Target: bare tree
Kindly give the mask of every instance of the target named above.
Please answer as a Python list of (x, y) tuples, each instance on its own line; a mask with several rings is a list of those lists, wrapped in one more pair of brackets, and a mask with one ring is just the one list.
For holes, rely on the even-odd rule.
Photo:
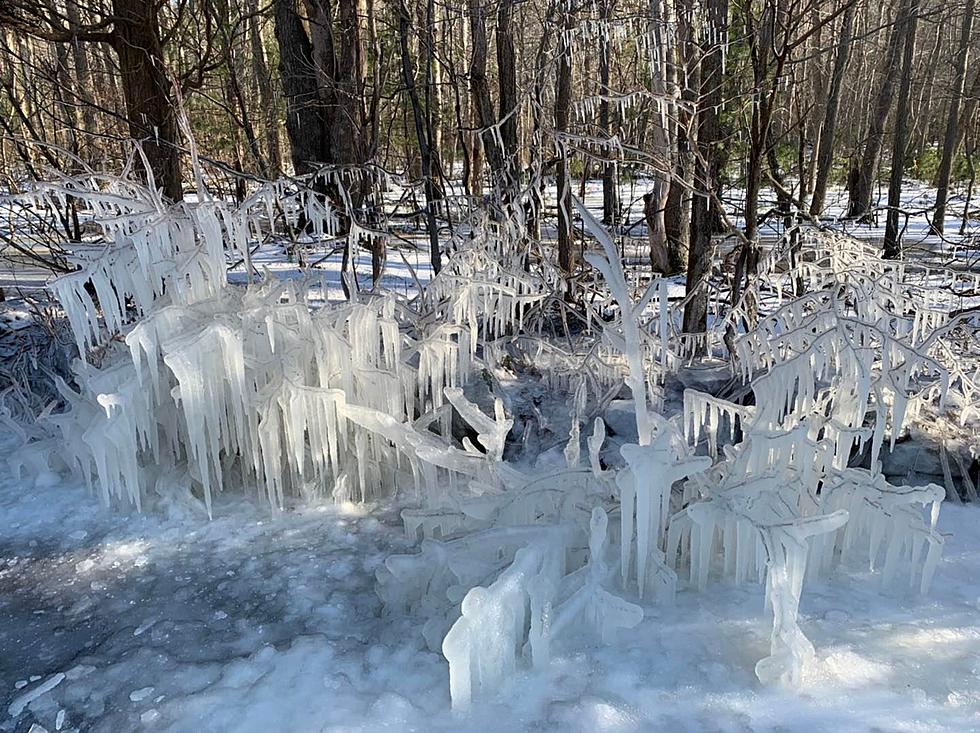
[(37, 5), (29, 0), (11, 0), (0, 7), (0, 25), (45, 41), (76, 44), (90, 42), (106, 44), (113, 49), (118, 60), (120, 81), (126, 105), (126, 119), (130, 136), (141, 142), (150, 168), (142, 171), (147, 180), (152, 179), (168, 198), (179, 201), (182, 197), (182, 185), (177, 114), (171, 79), (165, 64), (157, 4), (140, 0), (112, 0), (111, 8), (84, 22), (80, 21), (77, 7), (66, 13), (52, 4), (39, 13)]
[(912, 68), (915, 52), (915, 41), (918, 18), (919, 0), (909, 0), (901, 31), (903, 52), (898, 105), (896, 113), (888, 194), (888, 207), (883, 248), (885, 258), (901, 258), (901, 238), (899, 227), (902, 185), (905, 167), (905, 156), (908, 142), (910, 119), (910, 94), (912, 79)]
[(912, 0), (899, 0), (897, 16), (891, 32), (887, 53), (882, 66), (882, 79), (877, 92), (875, 103), (858, 168), (849, 174), (849, 216), (862, 217), (870, 212), (873, 186), (884, 141), (885, 125), (891, 109), (896, 84), (900, 68), (899, 59), (903, 44), (903, 28)]
[(576, 265), (573, 249), (572, 224), (572, 202), (569, 153), (567, 143), (561, 136), (568, 131), (571, 107), (572, 85), (572, 52), (568, 32), (572, 27), (573, 21), (570, 4), (566, 2), (563, 12), (565, 32), (559, 36), (555, 93), (554, 124), (558, 154), (556, 173), (558, 219), (558, 259), (559, 267), (566, 277), (570, 277)]
[[(435, 202), (439, 198), (435, 181), (436, 177), (435, 164), (432, 148), (432, 129), (427, 123), (431, 121), (423, 108), (417, 90), (414, 63), (411, 57), (409, 39), (411, 23), (411, 18), (403, 0), (399, 0), (398, 10), (400, 43), (404, 84), (411, 102), (416, 135), (422, 161), (424, 194), (425, 198), (425, 216), (430, 248), (430, 259), (434, 272), (438, 273), (441, 268), (441, 255), (436, 218)], [(428, 0), (430, 13), (432, 6), (432, 0)]]
[(683, 318), (683, 329), (689, 333), (703, 333), (707, 330), (708, 298), (706, 279), (711, 271), (713, 251), (712, 237), (714, 232), (716, 194), (720, 176), (719, 157), (712, 155), (712, 149), (718, 145), (722, 137), (721, 109), (724, 101), (724, 54), (728, 36), (728, 0), (710, 0), (706, 4), (705, 32), (699, 43), (701, 56), (700, 71), (700, 90), (697, 107), (697, 151), (694, 178), (695, 186), (691, 218), (691, 236), (686, 279), (688, 299)]
[(848, 3), (842, 19), (836, 50), (833, 72), (830, 81), (824, 119), (821, 129), (819, 146), (816, 163), (816, 175), (810, 209), (810, 215), (817, 216), (823, 211), (827, 189), (833, 165), (833, 157), (838, 113), (843, 86), (845, 73), (850, 56), (854, 21), (857, 5), (856, 0), (844, 0)]
[(965, 94), (967, 65), (969, 57), (975, 10), (975, 0), (966, 0), (960, 31), (960, 37), (957, 52), (955, 74), (947, 117), (947, 121), (942, 149), (942, 155), (937, 180), (936, 208), (931, 223), (931, 230), (939, 235), (943, 233), (953, 159), (959, 136), (959, 120), (961, 104)]

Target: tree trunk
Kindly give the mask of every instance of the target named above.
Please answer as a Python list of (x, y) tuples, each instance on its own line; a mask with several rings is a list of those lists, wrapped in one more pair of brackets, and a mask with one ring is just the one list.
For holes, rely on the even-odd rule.
[[(233, 30), (224, 22), (233, 18), (226, 0), (213, 0), (219, 25), (220, 41), (228, 72), (224, 75), (224, 92), (226, 100), (226, 107), (232, 119), (236, 158), (239, 171), (243, 171), (241, 150), (239, 149), (238, 130), (244, 134), (250, 155), (261, 175), (270, 178), (269, 167), (260, 146), (248, 107), (243, 79), (247, 78), (244, 74), (244, 69), (240, 68)], [(240, 178), (238, 183), (245, 184)]]
[(700, 88), (700, 98), (697, 114), (697, 158), (694, 177), (695, 189), (692, 202), (691, 233), (686, 282), (689, 299), (684, 311), (683, 328), (686, 333), (705, 333), (707, 329), (708, 292), (705, 282), (711, 270), (713, 249), (712, 236), (715, 226), (714, 197), (720, 177), (720, 158), (714, 153), (722, 136), (720, 113), (724, 101), (723, 88), (723, 46), (727, 43), (728, 29), (728, 0), (708, 0), (706, 6), (707, 24), (706, 35), (699, 44), (702, 49)]
[(676, 22), (673, 70), (671, 80), (674, 96), (682, 100), (681, 104), (675, 105), (673, 117), (672, 150), (674, 165), (667, 198), (664, 220), (668, 252), (668, 271), (674, 273), (685, 271), (688, 262), (691, 228), (691, 190), (693, 186), (694, 158), (692, 150), (692, 126), (693, 119), (691, 111), (697, 103), (697, 69), (692, 67), (695, 56), (691, 10), (679, 0), (674, 1), (674, 10)]
[(645, 217), (647, 222), (651, 264), (654, 270), (663, 273), (668, 271), (668, 246), (664, 212), (666, 208), (672, 175), (673, 165), (669, 128), (671, 113), (667, 103), (666, 24), (662, 4), (666, 0), (651, 0), (649, 8), (654, 38), (651, 51), (654, 55), (652, 62), (651, 90), (654, 104), (651, 134), (651, 145), (654, 162), (652, 189), (645, 196)]
[[(568, 130), (572, 90), (572, 64), (570, 43), (567, 32), (561, 34), (559, 38), (554, 115), (557, 138), (556, 143), (559, 150), (556, 175), (558, 219), (558, 255), (559, 267), (569, 283), (576, 264), (573, 252), (572, 227), (572, 200), (569, 161), (565, 140), (560, 136)], [(565, 30), (571, 30), (571, 14), (565, 9)], [(566, 297), (571, 295), (570, 283), (566, 288)]]
[[(328, 119), (331, 124), (331, 148), (332, 156), (329, 162), (344, 165), (358, 165), (364, 162), (363, 139), (365, 129), (364, 108), (364, 99), (366, 64), (364, 40), (357, 13), (358, 0), (338, 0), (337, 35), (340, 41), (334, 66), (333, 95), (334, 108)], [(359, 205), (358, 198), (363, 198), (363, 191), (351, 191), (355, 198), (355, 205)]]
[(852, 177), (853, 188), (849, 193), (849, 217), (863, 217), (870, 213), (872, 190), (884, 140), (885, 126), (891, 108), (895, 85), (900, 70), (899, 57), (903, 43), (903, 30), (910, 6), (916, 0), (902, 0), (890, 38), (882, 81), (879, 88), (862, 156), (857, 171)]
[[(82, 130), (90, 135), (96, 132), (95, 109), (95, 100), (91, 99), (92, 87), (88, 45), (76, 39), (72, 41), (73, 69), (77, 88), (75, 93), (82, 106), (81, 113)], [(66, 14), (70, 24), (76, 26), (80, 24), (79, 8), (76, 0), (66, 0)]]
[(464, 186), (468, 195), (475, 198), (482, 196), (483, 190), (482, 184), (483, 166), (480, 135), (475, 131), (477, 124), (474, 108), (475, 91), (471, 80), (466, 70), (467, 59), (470, 59), (470, 17), (464, 17), (461, 24), (460, 50), (465, 82), (460, 98), (460, 116), (466, 128), (461, 125), (461, 134), (464, 157)]
[(252, 73), (256, 81), (261, 112), (261, 120), (269, 178), (275, 178), (282, 173), (282, 164), (278, 123), (271, 74), (268, 68), (258, 12), (258, 0), (249, 0), (248, 10), (251, 16), (248, 22), (249, 41), (251, 54)]
[(329, 144), (322, 106), (319, 101), (318, 85), (313, 59), (313, 47), (296, 9), (296, 0), (275, 0), (275, 33), (280, 51), (280, 73), (286, 104), (286, 127), (294, 173), (299, 176), (310, 173), (317, 169), (317, 164), (329, 160)]
[(520, 160), (518, 147), (519, 133), (518, 119), (517, 60), (514, 41), (514, 31), (513, 27), (515, 0), (500, 0), (498, 9), (496, 42), (499, 91), (498, 119), (500, 120), (500, 135), (503, 146), (504, 164), (501, 192), (503, 203), (508, 204), (516, 194), (519, 181)]
[(551, 3), (545, 21), (545, 31), (539, 42), (535, 57), (530, 109), (531, 113), (528, 154), (530, 184), (528, 197), (525, 204), (526, 230), (529, 237), (534, 241), (541, 241), (541, 221), (545, 207), (544, 157), (546, 148), (553, 148), (553, 140), (550, 145), (546, 142), (545, 121), (545, 94), (548, 83), (549, 61), (549, 45), (552, 29), (558, 25), (553, 18), (558, 9), (556, 3)]
[(438, 273), (441, 268), (441, 252), (439, 246), (437, 225), (435, 215), (435, 202), (437, 198), (433, 175), (433, 165), (429, 135), (426, 129), (426, 117), (419, 98), (415, 81), (415, 73), (409, 45), (410, 17), (403, 0), (398, 5), (399, 36), (401, 52), (403, 80), (410, 100), (415, 126), (416, 135), (422, 163), (424, 195), (426, 200), (425, 215), (430, 248), (430, 261), (434, 272)]
[[(612, 136), (610, 105), (607, 98), (610, 93), (611, 60), (608, 35), (600, 33), (599, 44), (599, 68), (600, 86), (599, 121), (600, 133), (608, 138)], [(614, 228), (617, 224), (618, 206), (618, 193), (616, 189), (616, 164), (608, 160), (603, 162), (601, 176), (603, 200), (603, 223)], [(608, 23), (612, 15), (615, 0), (603, 0), (600, 10), (603, 22)]]
[(823, 211), (829, 179), (832, 170), (837, 118), (845, 73), (851, 49), (854, 19), (857, 6), (856, 0), (848, 0), (850, 3), (844, 11), (833, 70), (828, 93), (817, 158), (816, 175), (810, 209), (811, 216), (817, 216)]
[(965, 149), (966, 161), (968, 173), (967, 186), (963, 211), (960, 224), (959, 233), (961, 237), (966, 233), (967, 225), (970, 218), (970, 211), (976, 179), (976, 168), (974, 160), (974, 145), (972, 136), (968, 135), (966, 138)]
[(899, 259), (902, 255), (899, 229), (900, 207), (905, 155), (909, 137), (911, 81), (915, 49), (915, 39), (918, 16), (918, 0), (910, 0), (907, 13), (902, 26), (902, 43), (904, 50), (898, 104), (896, 115), (888, 196), (888, 207), (883, 249), (885, 259)]
[(443, 167), (442, 163), (444, 150), (443, 129), (443, 109), (444, 103), (442, 65), (435, 57), (436, 43), (435, 28), (439, 26), (441, 20), (440, 15), (442, 5), (436, 5), (433, 1), (429, 0), (427, 7), (427, 27), (426, 31), (427, 51), (427, 67), (429, 71), (429, 91), (427, 91), (429, 119), (429, 126), (431, 131), (432, 153), (437, 169), (442, 172)]
[(150, 169), (144, 172), (170, 201), (180, 201), (183, 195), (176, 109), (165, 69), (156, 4), (138, 0), (113, 0), (114, 47), (118, 55), (120, 73), (131, 137), (141, 141)]
[(931, 224), (931, 231), (936, 234), (943, 234), (952, 165), (959, 134), (958, 126), (961, 103), (965, 91), (966, 81), (966, 74), (975, 9), (975, 0), (966, 0), (957, 55), (955, 76), (948, 114), (941, 160), (938, 173), (936, 207)]
[(498, 144), (493, 128), (496, 122), (487, 74), (488, 45), (485, 14), (484, 0), (468, 0), (471, 33), (472, 51), (469, 73), (472, 97), (472, 106), (474, 121), (480, 129), (483, 151), (489, 164), (495, 181), (499, 181), (504, 169), (504, 155)]

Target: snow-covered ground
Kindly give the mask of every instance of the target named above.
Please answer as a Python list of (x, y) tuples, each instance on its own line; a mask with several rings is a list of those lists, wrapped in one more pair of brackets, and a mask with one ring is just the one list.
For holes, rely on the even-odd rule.
[(760, 587), (713, 584), (705, 594), (681, 589), (674, 607), (647, 606), (644, 623), (603, 646), (578, 639), (541, 673), (521, 669), (499, 698), (479, 705), (467, 716), (451, 714), (446, 660), (426, 650), (415, 619), (382, 616), (373, 573), (387, 555), (408, 547), (392, 507), (297, 507), (273, 518), (261, 502), (240, 498), (218, 501), (213, 522), (178, 507), (158, 507), (140, 516), (105, 510), (78, 485), (32, 486), (0, 477), (0, 731), (75, 729), (81, 731), (436, 731), (440, 730), (671, 731), (980, 731), (980, 512), (974, 507), (944, 506), (939, 528), (947, 535), (946, 552), (929, 596), (879, 594), (875, 575), (851, 574), (809, 584), (801, 602), (802, 627), (817, 648), (817, 660), (801, 693), (762, 688), (753, 674), (754, 662), (767, 653), (771, 626)]
[[(955, 188), (951, 193), (943, 236), (933, 235), (929, 231), (932, 210), (935, 204), (935, 189), (919, 181), (906, 180), (902, 195), (902, 209), (909, 217), (902, 222), (904, 247), (911, 257), (920, 258), (925, 252), (937, 261), (976, 264), (978, 247), (973, 242), (977, 234), (978, 222), (968, 218), (964, 234), (959, 234), (966, 192)], [(415, 276), (424, 284), (431, 276), (425, 233), (419, 221), (402, 233), (407, 241), (388, 250), (383, 286), (388, 289), (404, 293), (415, 290)], [(0, 288), (6, 288), (8, 298), (23, 293), (33, 294), (44, 287), (53, 275), (12, 250), (4, 249), (0, 251)], [(862, 239), (880, 242), (884, 236), (885, 212), (880, 208), (872, 222), (862, 223), (846, 220), (847, 194), (841, 186), (834, 186), (828, 191), (827, 205), (822, 219), (825, 224)], [(642, 178), (622, 183), (619, 191), (625, 225), (642, 253), (646, 251), (642, 196), (652, 185)], [(306, 262), (320, 275), (328, 300), (344, 297), (340, 285), (341, 251), (304, 243)], [(294, 278), (300, 275), (299, 262), (285, 256), (281, 242), (268, 242), (260, 247), (253, 257), (253, 264), (260, 271), (268, 270), (281, 278)], [(602, 189), (600, 180), (589, 180), (584, 187), (584, 202), (594, 214), (602, 211)], [(363, 287), (370, 287), (371, 266), (369, 253), (362, 251), (355, 255), (353, 266)], [(744, 194), (738, 188), (724, 191), (724, 200), (728, 202), (733, 224), (743, 224), (739, 212)], [(783, 221), (774, 215), (765, 222), (761, 234), (766, 241), (781, 236)], [(761, 198), (763, 209), (777, 204), (774, 191), (763, 190)], [(230, 281), (245, 282), (245, 268), (239, 264), (230, 271)], [(556, 190), (553, 184), (545, 188), (545, 199), (549, 206), (555, 207)], [(394, 187), (388, 195), (390, 205), (401, 198), (401, 189)], [(885, 207), (886, 191), (878, 192), (877, 207)], [(555, 236), (546, 224), (545, 235)], [(457, 181), (457, 193), (461, 193), (461, 183)], [(11, 233), (0, 225), (0, 233)]]

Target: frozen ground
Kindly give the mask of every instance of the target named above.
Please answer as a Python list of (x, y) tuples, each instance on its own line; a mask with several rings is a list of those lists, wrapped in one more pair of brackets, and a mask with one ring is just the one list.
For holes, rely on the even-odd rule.
[(298, 507), (274, 519), (256, 502), (239, 499), (219, 503), (212, 523), (178, 507), (159, 507), (141, 516), (106, 511), (78, 485), (28, 487), (4, 474), (0, 481), (0, 726), (1, 731), (57, 730), (104, 731), (329, 731), (548, 730), (613, 731), (980, 731), (980, 515), (976, 508), (945, 506), (939, 528), (948, 535), (945, 555), (929, 597), (878, 595), (870, 575), (856, 574), (810, 585), (802, 600), (802, 626), (817, 648), (818, 659), (801, 694), (784, 693), (759, 687), (752, 665), (767, 653), (771, 623), (762, 610), (762, 588), (715, 584), (704, 594), (681, 590), (673, 608), (648, 607), (643, 625), (602, 648), (580, 638), (541, 674), (522, 671), (502, 697), (478, 706), (467, 718), (451, 714), (446, 660), (424, 649), (417, 619), (382, 617), (374, 588), (374, 570), (387, 554), (407, 546), (391, 508)]

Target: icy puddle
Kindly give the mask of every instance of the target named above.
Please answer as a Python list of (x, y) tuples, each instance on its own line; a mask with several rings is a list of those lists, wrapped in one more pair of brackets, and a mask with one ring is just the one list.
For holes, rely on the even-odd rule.
[(481, 730), (680, 731), (980, 731), (980, 509), (944, 506), (939, 528), (949, 535), (945, 555), (928, 598), (876, 594), (871, 576), (851, 575), (809, 585), (801, 604), (801, 625), (818, 649), (804, 691), (794, 695), (760, 687), (752, 665), (767, 652), (771, 622), (762, 609), (762, 588), (712, 584), (704, 594), (681, 590), (673, 608), (647, 607), (644, 623), (603, 648), (582, 639), (559, 650), (545, 672), (522, 671), (501, 697), (477, 704), (465, 718), (449, 713), (448, 668), (442, 656), (427, 651), (418, 632), (425, 619), (382, 617), (373, 572), (388, 554), (407, 550), (393, 510), (365, 513), (332, 507), (297, 509), (272, 520), (259, 501), (218, 501), (213, 522), (176, 509), (139, 516), (105, 511), (80, 487), (31, 488), (0, 479), (0, 719), (1, 731), (341, 731)]

